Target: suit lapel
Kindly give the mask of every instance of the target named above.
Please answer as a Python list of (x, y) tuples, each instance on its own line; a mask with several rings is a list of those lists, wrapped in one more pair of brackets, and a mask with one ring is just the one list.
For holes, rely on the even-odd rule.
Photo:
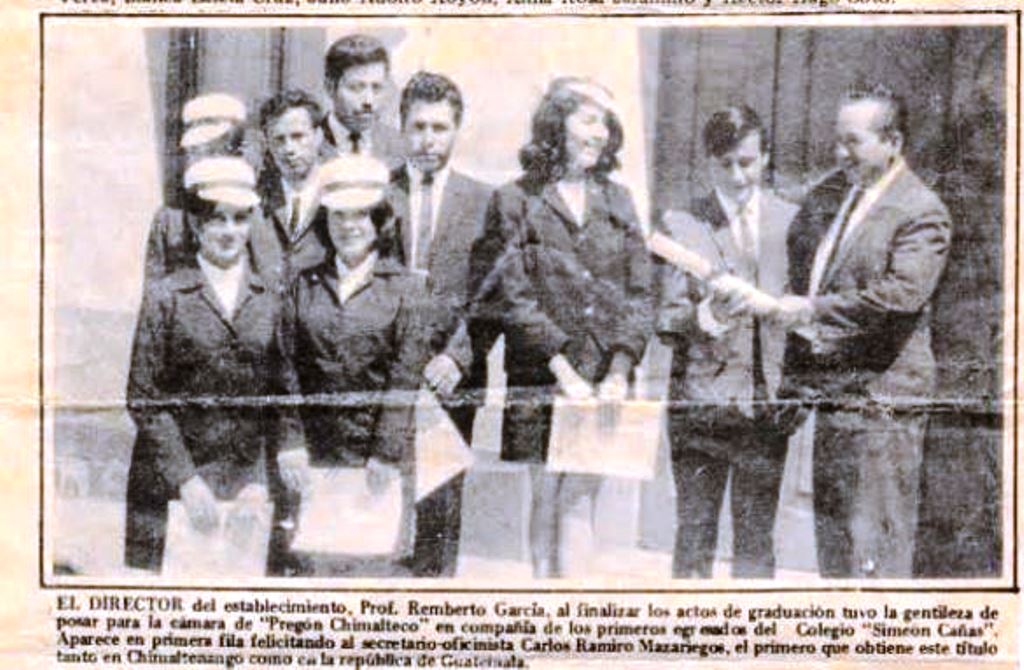
[(579, 229), (574, 217), (559, 193), (555, 183), (549, 183), (544, 186), (541, 195), (542, 202), (561, 219), (566, 226), (574, 233)]
[(728, 219), (717, 198), (712, 193), (698, 201), (694, 208), (699, 224), (715, 252), (719, 266), (729, 273), (739, 273), (741, 266), (739, 262), (740, 254), (733, 238)]
[(905, 165), (902, 170), (874, 202), (857, 214), (855, 219), (851, 213), (850, 219), (847, 223), (847, 231), (843, 239), (837, 241), (838, 247), (835, 252), (831, 262), (823, 271), (820, 286), (822, 290), (833, 279), (837, 271), (849, 257), (851, 252), (867, 232), (871, 229), (880, 212), (889, 208), (900, 201), (900, 194), (910, 174), (909, 170)]
[(410, 204), (410, 177), (404, 164), (392, 172), (392, 182), (389, 197), (394, 216), (398, 224), (397, 234), (399, 234), (403, 264), (408, 265), (411, 259), (412, 227)]
[(758, 222), (760, 242), (758, 260), (758, 273), (759, 285), (770, 293), (777, 295), (783, 293), (786, 279), (786, 229), (787, 217), (784, 204), (773, 194), (762, 189), (760, 218)]

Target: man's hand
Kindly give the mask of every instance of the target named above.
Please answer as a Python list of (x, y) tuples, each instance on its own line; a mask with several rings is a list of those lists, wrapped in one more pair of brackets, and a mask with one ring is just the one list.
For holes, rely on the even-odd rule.
[(556, 354), (549, 363), (549, 367), (555, 376), (564, 394), (569, 398), (575, 400), (584, 400), (593, 398), (594, 391), (591, 385), (579, 374), (562, 354)]
[(277, 454), (277, 461), (282, 479), (287, 488), (293, 491), (300, 492), (304, 491), (310, 486), (309, 458), (306, 449), (299, 448), (282, 451)]
[(462, 379), (462, 372), (452, 358), (445, 354), (439, 354), (428, 363), (424, 371), (424, 375), (431, 389), (442, 396), (450, 395)]
[(366, 480), (367, 486), (372, 495), (378, 495), (383, 493), (394, 479), (400, 476), (400, 471), (397, 465), (384, 462), (376, 458), (371, 458), (367, 460), (366, 473)]
[(813, 306), (810, 299), (804, 296), (786, 295), (778, 299), (778, 307), (771, 317), (775, 322), (788, 330), (792, 330), (810, 325), (813, 317)]
[(748, 283), (733, 275), (722, 275), (709, 282), (712, 296), (709, 306), (715, 319), (719, 321), (728, 321), (749, 315), (753, 309), (751, 294), (755, 288)]
[(621, 402), (625, 400), (628, 394), (629, 386), (628, 381), (626, 376), (620, 373), (613, 372), (608, 374), (602, 382), (598, 385), (597, 395), (600, 400), (606, 402)]
[(215, 497), (203, 479), (199, 475), (195, 475), (180, 486), (180, 496), (193, 527), (204, 533), (214, 530), (218, 524), (218, 515)]

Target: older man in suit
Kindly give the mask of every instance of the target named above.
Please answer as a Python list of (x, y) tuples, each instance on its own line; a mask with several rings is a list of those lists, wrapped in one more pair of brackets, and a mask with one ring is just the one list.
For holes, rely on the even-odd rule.
[[(741, 295), (724, 294), (674, 268), (664, 268), (658, 326), (659, 337), (674, 350), (670, 389), (670, 436), (677, 493), (677, 532), (672, 574), (677, 577), (710, 577), (715, 552), (719, 514), (730, 470), (734, 549), (732, 575), (739, 577), (771, 577), (774, 573), (773, 529), (786, 450), (786, 435), (777, 428), (773, 403), (781, 378), (785, 331), (774, 324), (752, 315)], [(762, 173), (768, 161), (767, 139), (759, 117), (747, 106), (734, 106), (717, 111), (705, 125), (703, 136), (714, 192), (697, 200), (689, 212), (669, 212), (664, 219), (666, 234), (715, 264), (721, 272), (732, 274), (770, 294), (782, 295), (786, 282), (786, 232), (797, 208), (762, 186)]]
[[(492, 188), (451, 168), (449, 161), (463, 117), (464, 103), (457, 85), (443, 75), (420, 71), (412, 77), (402, 92), (400, 112), (408, 159), (392, 173), (392, 205), (396, 219), (394, 253), (411, 270), (425, 274), (434, 301), (447, 313), (449, 327), (437, 335), (446, 338), (469, 339), (470, 327), (464, 319), (467, 305), (470, 246), (480, 233)], [(456, 566), (460, 526), (462, 476), (457, 476), (425, 499), (417, 506), (417, 533), (413, 570), (420, 576), (453, 576)], [(486, 383), (486, 356), (495, 338), (474, 330), (471, 345), (471, 359), (457, 361), (444, 354), (435, 357), (426, 368), (427, 381), (438, 391), (463, 438), (471, 444), (474, 414)], [(433, 350), (445, 350), (446, 342), (436, 342)]]
[(339, 154), (353, 153), (370, 155), (381, 160), (393, 169), (402, 163), (403, 143), (398, 132), (380, 118), (390, 82), (390, 60), (387, 50), (379, 40), (368, 35), (355, 34), (341, 38), (332, 44), (325, 57), (325, 88), (333, 104), (332, 112), (324, 118), (322, 126), (325, 141)]
[(907, 116), (901, 100), (887, 88), (878, 86), (853, 88), (841, 99), (836, 125), (838, 170), (811, 191), (791, 229), (788, 242), (792, 296), (784, 297), (778, 320), (793, 330), (787, 341), (784, 384), (796, 395), (817, 405), (814, 433), (814, 502), (819, 569), (827, 577), (871, 576), (895, 578), (911, 577), (918, 500), (919, 474), (927, 417), (924, 412), (935, 385), (936, 365), (931, 346), (931, 301), (946, 263), (951, 237), (951, 221), (945, 206), (903, 160)]

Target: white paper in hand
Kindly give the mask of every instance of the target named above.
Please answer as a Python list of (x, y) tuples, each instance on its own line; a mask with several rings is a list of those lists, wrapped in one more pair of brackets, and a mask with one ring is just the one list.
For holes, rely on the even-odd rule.
[(319, 553), (374, 556), (392, 554), (397, 547), (402, 523), (402, 504), (401, 477), (395, 477), (381, 493), (372, 493), (366, 484), (366, 470), (362, 468), (313, 468), (310, 472), (310, 486), (302, 501), (297, 532), (291, 546), (292, 551)]
[(421, 500), (446, 482), (471, 466), (473, 462), (473, 455), (446, 411), (438, 402), (434, 394), (427, 390), (421, 390), (418, 396), (416, 408), (415, 466), (416, 470), (416, 501)]
[(555, 396), (547, 465), (550, 471), (600, 475), (632, 479), (649, 480), (654, 478), (664, 413), (663, 402), (650, 400), (631, 400), (611, 405), (596, 400), (576, 401), (560, 396)]
[(258, 577), (265, 575), (273, 509), (269, 503), (249, 503), (254, 514), (239, 514), (241, 504), (234, 501), (217, 502), (218, 526), (209, 533), (200, 532), (192, 524), (183, 503), (176, 500), (169, 503), (166, 541), (162, 569), (162, 573), (169, 576), (187, 577)]

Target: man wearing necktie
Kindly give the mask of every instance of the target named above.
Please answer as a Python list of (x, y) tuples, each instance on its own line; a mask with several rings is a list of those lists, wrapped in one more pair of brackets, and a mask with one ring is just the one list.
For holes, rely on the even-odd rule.
[(322, 128), (325, 140), (339, 154), (354, 154), (369, 155), (381, 160), (392, 169), (400, 165), (402, 158), (402, 141), (397, 131), (380, 118), (390, 86), (390, 60), (387, 50), (379, 40), (368, 35), (355, 34), (338, 39), (328, 50), (325, 60), (325, 87), (334, 109), (324, 118)]
[(265, 220), (253, 230), (251, 243), (260, 272), (280, 290), (284, 290), (301, 270), (318, 265), (325, 258), (324, 233), (322, 221), (327, 216), (319, 206), (317, 175), (318, 165), (325, 157), (320, 123), (323, 115), (320, 106), (310, 94), (300, 90), (287, 90), (269, 99), (260, 108), (259, 121), (267, 149), (258, 184)]
[[(786, 450), (786, 435), (777, 429), (771, 402), (780, 383), (785, 331), (752, 315), (742, 296), (713, 292), (707, 284), (672, 267), (662, 267), (658, 335), (673, 351), (670, 385), (670, 437), (677, 494), (677, 530), (672, 573), (677, 578), (710, 577), (715, 553), (719, 515), (730, 472), (733, 526), (733, 577), (771, 577), (774, 573), (773, 529)], [(736, 106), (717, 111), (705, 126), (703, 136), (713, 192), (696, 200), (690, 210), (668, 212), (664, 219), (665, 233), (717, 266), (718, 270), (738, 277), (772, 295), (782, 295), (786, 279), (786, 231), (797, 209), (762, 186), (762, 173), (768, 161), (767, 140), (761, 121), (750, 107)]]
[(819, 568), (823, 577), (912, 577), (920, 466), (927, 418), (926, 406), (934, 391), (936, 371), (930, 332), (931, 301), (947, 260), (952, 226), (945, 206), (905, 163), (906, 113), (900, 98), (882, 86), (852, 88), (841, 99), (838, 114), (836, 155), (840, 168), (811, 191), (789, 233), (790, 295), (782, 299), (777, 321), (791, 330), (786, 346), (785, 392), (817, 408), (812, 415), (815, 523)]
[[(414, 74), (401, 93), (400, 113), (408, 160), (392, 173), (391, 204), (396, 216), (396, 239), (392, 251), (409, 269), (425, 276), (432, 300), (448, 327), (437, 332), (431, 348), (435, 351), (454, 350), (471, 352), (473, 357), (458, 361), (442, 353), (431, 360), (424, 371), (429, 384), (437, 393), (467, 444), (472, 442), (473, 421), (486, 384), (486, 357), (495, 339), (466, 322), (470, 247), (481, 231), (492, 188), (451, 168), (449, 163), (465, 109), (462, 97), (456, 84), (443, 75), (421, 72)], [(454, 576), (460, 532), (462, 475), (449, 481), (417, 505), (417, 530), (412, 569), (419, 576)], [(452, 339), (467, 344), (461, 348), (447, 346)]]

